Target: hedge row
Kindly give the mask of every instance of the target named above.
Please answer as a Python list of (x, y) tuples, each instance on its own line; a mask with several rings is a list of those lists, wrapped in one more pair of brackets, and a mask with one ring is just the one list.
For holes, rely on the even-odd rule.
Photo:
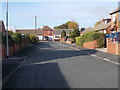
[(92, 42), (93, 40), (97, 40), (97, 44), (98, 48), (101, 48), (105, 46), (105, 37), (103, 33), (95, 32), (96, 31), (92, 31), (87, 33), (86, 33), (83, 35), (79, 37), (76, 37), (76, 44), (82, 46), (84, 46), (82, 45), (86, 42)]
[[(11, 34), (13, 35), (8, 35), (8, 40), (9, 46), (13, 45), (14, 43), (19, 44), (23, 41), (30, 43), (36, 43), (37, 41), (37, 37), (35, 35), (31, 35), (25, 34), (27, 35), (21, 35), (21, 34), (17, 32), (15, 33)], [(6, 35), (3, 35), (2, 33), (2, 39), (0, 39), (0, 43), (1, 42), (6, 45)]]

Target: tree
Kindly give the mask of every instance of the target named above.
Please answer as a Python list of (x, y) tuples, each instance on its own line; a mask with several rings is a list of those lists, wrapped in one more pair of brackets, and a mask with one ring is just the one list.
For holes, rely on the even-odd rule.
[(78, 23), (77, 22), (69, 21), (66, 23), (68, 25), (68, 29), (78, 29), (79, 27)]
[(73, 33), (74, 33), (75, 37), (80, 36), (80, 32), (79, 29), (75, 29)]
[(9, 34), (11, 36), (14, 32), (11, 30), (9, 30), (8, 32), (8, 36)]
[(80, 30), (82, 32), (86, 29), (82, 27)]
[(55, 26), (54, 29), (67, 29), (68, 28), (67, 24), (61, 24), (63, 25)]
[(15, 43), (21, 43), (21, 34), (17, 32), (12, 34), (12, 38)]
[(61, 34), (61, 37), (66, 37), (66, 31), (64, 29)]
[(78, 23), (73, 21), (69, 21), (64, 24), (57, 26), (54, 27), (54, 29), (78, 29), (79, 27)]
[(96, 22), (94, 26), (100, 25), (99, 24), (103, 21), (100, 20)]
[(37, 42), (36, 37), (33, 33), (32, 35), (31, 33), (30, 38), (31, 43), (36, 43)]

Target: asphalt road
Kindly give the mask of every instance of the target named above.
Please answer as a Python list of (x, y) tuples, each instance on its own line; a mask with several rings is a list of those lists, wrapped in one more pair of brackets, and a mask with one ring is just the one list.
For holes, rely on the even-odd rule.
[(77, 51), (68, 47), (69, 46), (62, 45), (61, 43), (57, 42), (39, 42), (41, 43), (37, 44), (36, 49), (31, 56), (22, 66), (17, 72), (14, 76), (8, 83), (5, 87), (6, 88), (118, 88), (118, 65), (108, 62), (96, 57), (93, 57), (81, 51)]

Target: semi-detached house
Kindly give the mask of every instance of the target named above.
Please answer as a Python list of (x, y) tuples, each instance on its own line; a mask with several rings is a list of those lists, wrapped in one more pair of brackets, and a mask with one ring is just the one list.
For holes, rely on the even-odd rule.
[(44, 39), (48, 38), (48, 40), (55, 41), (59, 41), (60, 40), (62, 31), (65, 30), (66, 31), (66, 35), (69, 36), (69, 33), (74, 31), (72, 30), (74, 29), (53, 29), (48, 26), (44, 26), (43, 28), (33, 29), (17, 29), (16, 32), (18, 32), (22, 34), (32, 34), (36, 35), (39, 39), (40, 40), (46, 40)]

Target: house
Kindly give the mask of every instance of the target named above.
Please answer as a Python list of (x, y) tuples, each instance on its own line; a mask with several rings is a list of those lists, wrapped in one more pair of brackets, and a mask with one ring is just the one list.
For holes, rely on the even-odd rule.
[(65, 30), (66, 31), (66, 35), (69, 36), (69, 33), (74, 31), (72, 30), (74, 29), (53, 29), (46, 25), (47, 26), (43, 26), (43, 28), (39, 28), (35, 30), (36, 29), (17, 29), (16, 32), (18, 32), (22, 34), (32, 34), (36, 35), (39, 39), (40, 40), (46, 40), (55, 41), (59, 41), (60, 40), (62, 31)]
[(4, 23), (1, 19), (0, 22), (0, 33), (1, 31), (4, 36), (6, 34), (5, 25), (4, 27)]
[(36, 35), (39, 39), (40, 40), (44, 39), (43, 38), (43, 30), (39, 28), (37, 29), (18, 29), (15, 31), (24, 35), (27, 34), (31, 35), (32, 34)]
[(32, 34), (36, 35), (39, 39), (40, 40), (42, 40), (46, 38), (47, 36), (48, 40), (53, 40), (53, 29), (49, 28), (51, 27), (45, 26), (41, 29), (42, 28), (34, 29), (17, 29), (16, 32), (18, 32), (22, 34), (30, 34), (28, 35)]
[(81, 35), (82, 35), (86, 33), (91, 31), (95, 31), (93, 27), (88, 27), (90, 28), (85, 28), (85, 29), (82, 33), (81, 31)]
[(102, 33), (111, 33), (112, 32), (111, 27), (111, 19), (102, 19), (101, 23), (94, 27), (95, 32), (96, 31), (100, 31)]
[(100, 33), (111, 33), (112, 32), (111, 29), (111, 19), (102, 19), (102, 21), (100, 22), (101, 23), (96, 26), (88, 28), (85, 28), (85, 29), (82, 34), (83, 34), (90, 31), (100, 31)]
[(53, 40), (53, 29), (48, 26), (44, 26), (42, 29), (43, 31), (43, 39), (47, 39), (46, 38), (49, 40)]
[(119, 18), (120, 11), (120, 7), (118, 8), (112, 12), (110, 13), (111, 17), (111, 26), (112, 30), (116, 32), (120, 32), (120, 16)]
[(57, 41), (59, 41), (60, 40), (62, 31), (65, 30), (66, 34), (66, 36), (69, 36), (69, 33), (74, 31), (72, 30), (74, 29), (54, 29), (53, 33), (53, 37), (54, 39), (52, 40)]

